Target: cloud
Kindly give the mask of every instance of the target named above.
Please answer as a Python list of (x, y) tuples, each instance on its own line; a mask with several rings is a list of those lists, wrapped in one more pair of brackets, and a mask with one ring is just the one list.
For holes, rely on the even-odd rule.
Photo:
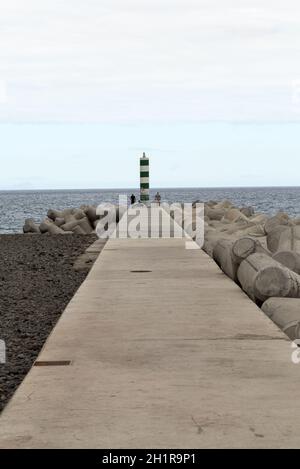
[(7, 102), (8, 97), (7, 92), (7, 84), (5, 80), (0, 79), (0, 105)]
[(293, 0), (176, 0), (77, 0), (26, 0), (12, 0), (1, 5), (0, 30), (0, 79), (7, 83), (7, 101), (0, 106), (0, 121), (109, 122), (204, 120), (285, 120), (300, 119), (293, 106), (293, 82), (300, 80), (300, 65), (298, 47), (300, 28), (300, 4)]

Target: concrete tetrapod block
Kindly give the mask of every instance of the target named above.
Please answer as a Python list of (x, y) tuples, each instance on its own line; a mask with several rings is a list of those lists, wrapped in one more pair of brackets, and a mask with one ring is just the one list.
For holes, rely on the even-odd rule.
[(97, 230), (97, 227), (99, 220), (96, 220), (93, 222), (92, 223), (94, 230)]
[(222, 222), (221, 226), (217, 227), (218, 231), (226, 233), (229, 235), (233, 235), (237, 239), (248, 236), (252, 237), (263, 238), (265, 237), (265, 233), (262, 225), (258, 225), (253, 223), (249, 221), (250, 222), (242, 222), (230, 223)]
[(63, 218), (63, 216), (62, 212), (57, 210), (49, 209), (47, 213), (47, 217), (52, 220), (56, 220), (56, 218)]
[(219, 221), (224, 217), (225, 213), (225, 209), (219, 209), (211, 208), (207, 206), (205, 206), (204, 211), (205, 216), (208, 216), (210, 220), (219, 220)]
[(269, 318), (288, 336), (291, 340), (300, 339), (300, 299), (296, 298), (270, 298), (262, 304), (262, 309)]
[(260, 243), (265, 249), (269, 254), (271, 254), (269, 250), (268, 251), (267, 242), (267, 237), (265, 236), (263, 237), (259, 237), (259, 241)]
[(267, 234), (267, 246), (270, 252), (274, 253), (278, 251), (280, 237), (283, 232), (289, 228), (285, 225), (278, 225), (271, 231)]
[(254, 215), (255, 211), (254, 213), (254, 208), (251, 206), (247, 206), (249, 207), (244, 207), (240, 208), (240, 212), (248, 218)]
[(25, 234), (28, 233), (32, 233), (41, 234), (40, 229), (38, 225), (34, 220), (35, 219), (26, 219), (23, 227), (23, 231)]
[(263, 226), (268, 219), (268, 216), (264, 214), (260, 213), (257, 213), (250, 217), (250, 220), (255, 223), (258, 224), (263, 224)]
[(58, 234), (69, 234), (67, 233), (59, 227), (58, 227), (53, 223), (54, 224), (49, 224), (48, 229), (48, 233), (51, 234), (55, 235)]
[(64, 210), (63, 209), (61, 217), (65, 219), (66, 223), (76, 220), (73, 213), (74, 211), (74, 209), (69, 208)]
[(54, 222), (55, 225), (59, 227), (60, 227), (65, 224), (65, 219), (63, 218), (56, 218)]
[(266, 238), (265, 234), (264, 225), (260, 223), (254, 223), (256, 224), (248, 229), (247, 230), (247, 234), (250, 236), (258, 237), (260, 238), (264, 238), (266, 243)]
[[(83, 218), (78, 220), (74, 220), (64, 224), (60, 227), (65, 231), (72, 231), (78, 234), (88, 234), (92, 233), (93, 229), (88, 220), (86, 216)], [(77, 227), (81, 228), (78, 231)]]
[(215, 239), (211, 238), (212, 239), (205, 239), (203, 245), (202, 249), (203, 249), (211, 258), (213, 254), (213, 250), (215, 246), (218, 241), (219, 240)]
[(45, 221), (40, 224), (40, 230), (42, 233), (57, 234), (65, 234), (65, 231), (59, 227), (54, 224), (55, 223), (49, 220), (43, 220)]
[(227, 210), (224, 216), (224, 220), (226, 220), (232, 223), (240, 221), (248, 222), (249, 221), (247, 217), (237, 209), (236, 208), (232, 208), (232, 209)]
[(40, 225), (40, 229), (41, 233), (60, 234), (65, 234), (64, 230), (63, 230), (54, 224), (54, 222), (48, 219), (45, 219)]
[(256, 253), (251, 255), (241, 263), (237, 273), (238, 279), (243, 289), (252, 299), (258, 303), (266, 300), (271, 297), (291, 297), (296, 298), (300, 297), (300, 276), (265, 254), (261, 253)]
[(73, 220), (71, 221), (70, 221), (62, 225), (61, 228), (65, 231), (73, 231), (76, 226), (78, 226), (79, 220)]
[(233, 207), (233, 204), (228, 200), (226, 199), (220, 202), (216, 203), (214, 208), (219, 209), (228, 209)]
[(280, 212), (278, 214), (268, 219), (265, 223), (265, 230), (268, 235), (272, 230), (278, 226), (282, 226), (284, 225), (288, 226), (289, 222), (289, 218), (287, 214)]
[(243, 233), (242, 234), (243, 237), (243, 234), (247, 234), (249, 230), (250, 231), (253, 230), (253, 229), (255, 225), (253, 223), (249, 222), (241, 222), (237, 221), (236, 223), (231, 223), (227, 225), (225, 225), (224, 230), (225, 231), (229, 234)]
[(286, 230), (282, 232), (279, 238), (278, 246), (277, 250), (280, 251), (292, 251), (299, 252), (300, 254), (300, 226), (298, 225), (294, 225), (293, 226), (289, 226)]
[(73, 213), (74, 218), (77, 220), (82, 220), (80, 219), (86, 218), (86, 215), (84, 211), (80, 209), (75, 209)]
[(87, 206), (84, 211), (87, 217), (92, 224), (100, 218), (97, 214), (96, 211), (96, 207), (91, 206)]
[(235, 261), (232, 255), (232, 248), (234, 243), (233, 240), (228, 240), (224, 239), (218, 241), (215, 246), (213, 250), (213, 258), (227, 276), (228, 275), (232, 280), (237, 281), (237, 273), (238, 265)]
[(236, 263), (239, 264), (248, 257), (248, 256), (257, 252), (266, 253), (264, 254), (270, 255), (266, 249), (261, 245), (259, 241), (250, 237), (244, 237), (239, 239), (233, 243), (232, 252), (233, 257)]
[(223, 224), (223, 223), (219, 222), (221, 221), (215, 220), (210, 220), (208, 223), (209, 226), (217, 229), (224, 229), (224, 230), (226, 229)]
[(205, 236), (204, 240), (203, 249), (210, 257), (213, 257), (213, 251), (215, 246), (219, 241), (227, 239), (232, 239), (232, 240), (236, 239), (230, 236), (225, 233), (221, 233), (215, 230), (213, 231), (207, 231), (209, 230), (205, 231)]
[(85, 233), (86, 234), (91, 234), (93, 232), (93, 228), (90, 223), (87, 217), (85, 215), (85, 217), (79, 220), (78, 225)]
[(273, 259), (287, 267), (294, 272), (295, 272), (300, 275), (300, 255), (298, 252), (290, 251), (281, 251), (279, 252), (278, 252), (273, 255)]
[(206, 205), (209, 207), (213, 207), (217, 205), (218, 203), (218, 202), (214, 200), (210, 200), (207, 202), (205, 202), (205, 206)]

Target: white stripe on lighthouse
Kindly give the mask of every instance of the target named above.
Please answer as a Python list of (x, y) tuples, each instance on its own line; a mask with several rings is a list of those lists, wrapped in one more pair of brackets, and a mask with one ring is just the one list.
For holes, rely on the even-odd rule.
[(141, 177), (140, 180), (141, 183), (149, 183), (149, 177)]

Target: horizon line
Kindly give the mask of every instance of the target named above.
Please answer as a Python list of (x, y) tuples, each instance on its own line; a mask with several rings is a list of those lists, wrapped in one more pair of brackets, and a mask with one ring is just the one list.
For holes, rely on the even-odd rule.
[[(154, 186), (149, 190), (158, 190), (156, 189), (165, 190), (185, 189), (189, 190), (191, 189), (196, 190), (219, 189), (258, 189), (262, 188), (266, 189), (268, 188), (272, 189), (285, 188), (300, 188), (300, 185), (269, 185), (247, 186), (242, 186), (236, 185), (238, 186)], [(0, 192), (28, 192), (65, 191), (120, 191), (124, 190), (127, 191), (129, 190), (138, 191), (141, 189), (138, 187), (121, 187), (99, 188), (94, 187), (90, 188), (49, 188), (43, 189), (39, 188), (25, 189), (20, 188), (18, 189), (1, 189), (0, 187)]]

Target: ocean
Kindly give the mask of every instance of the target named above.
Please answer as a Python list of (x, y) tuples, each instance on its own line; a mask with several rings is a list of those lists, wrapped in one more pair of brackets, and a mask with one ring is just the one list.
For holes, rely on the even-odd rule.
[[(138, 189), (113, 189), (95, 190), (49, 190), (37, 191), (33, 190), (23, 191), (0, 191), (0, 233), (21, 233), (25, 218), (32, 218), (39, 222), (45, 218), (49, 208), (60, 209), (72, 207), (78, 207), (83, 204), (91, 204), (96, 205), (102, 202), (109, 202), (116, 203), (120, 194), (129, 196), (134, 192), (138, 198)], [(156, 188), (151, 191), (152, 200), (157, 189), (160, 193), (163, 201), (172, 202), (192, 202), (196, 200), (204, 201), (228, 199), (238, 206), (252, 205), (256, 211), (271, 215), (280, 210), (287, 212), (290, 216), (300, 216), (300, 187), (257, 187), (243, 188)]]

